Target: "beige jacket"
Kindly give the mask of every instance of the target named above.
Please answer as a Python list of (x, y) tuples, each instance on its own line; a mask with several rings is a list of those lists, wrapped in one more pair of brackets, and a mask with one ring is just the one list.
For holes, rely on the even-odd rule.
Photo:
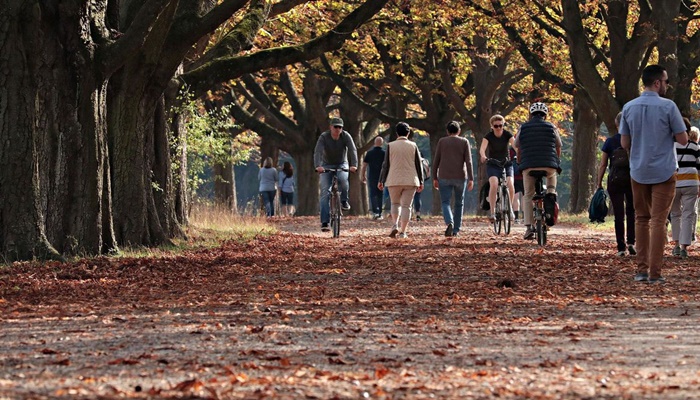
[(421, 159), (419, 151), (415, 143), (409, 140), (405, 137), (399, 137), (394, 141), (389, 143), (387, 149), (380, 177), (380, 181), (387, 187), (392, 186), (413, 186), (418, 187), (423, 184), (424, 176), (423, 178)]

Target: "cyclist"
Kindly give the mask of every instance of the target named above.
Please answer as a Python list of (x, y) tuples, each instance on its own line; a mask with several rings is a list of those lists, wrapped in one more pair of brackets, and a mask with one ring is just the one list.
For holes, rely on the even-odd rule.
[[(547, 196), (552, 200), (544, 202), (546, 207), (556, 201), (556, 194), (557, 174), (560, 170), (561, 140), (558, 130), (554, 125), (546, 120), (548, 115), (548, 108), (543, 102), (535, 102), (529, 107), (530, 119), (521, 125), (515, 139), (514, 145), (519, 163), (519, 167), (523, 175), (524, 192), (523, 203), (524, 217), (526, 228), (523, 239), (533, 239), (535, 231), (532, 226), (533, 218), (532, 200), (535, 192), (535, 178), (528, 174), (532, 171), (546, 171)], [(546, 209), (547, 214), (555, 211)]]
[[(513, 135), (505, 129), (505, 119), (502, 115), (496, 114), (490, 118), (490, 124), (492, 129), (486, 134), (482, 141), (479, 152), (482, 163), (486, 163), (488, 158), (497, 161), (503, 165), (509, 157), (509, 147), (513, 145), (514, 139)], [(489, 184), (489, 192), (488, 199), (490, 206), (490, 217), (491, 221), (495, 221), (495, 205), (499, 181), (505, 168), (507, 177), (506, 181), (509, 191), (509, 201), (513, 206), (514, 193), (513, 166), (502, 167), (494, 163), (487, 163), (486, 167)], [(511, 207), (511, 219), (515, 218), (512, 210), (516, 207)]]
[[(321, 230), (325, 232), (330, 230), (329, 224), (330, 220), (330, 201), (329, 190), (332, 183), (332, 174), (328, 173), (324, 174), (325, 169), (347, 169), (351, 172), (357, 171), (358, 161), (357, 150), (351, 135), (343, 129), (344, 125), (342, 118), (331, 118), (329, 130), (322, 133), (319, 137), (314, 150), (314, 163), (317, 172), (322, 173), (320, 177), (320, 208)], [(336, 171), (341, 194), (341, 209), (350, 210), (348, 190), (349, 192), (348, 171)]]

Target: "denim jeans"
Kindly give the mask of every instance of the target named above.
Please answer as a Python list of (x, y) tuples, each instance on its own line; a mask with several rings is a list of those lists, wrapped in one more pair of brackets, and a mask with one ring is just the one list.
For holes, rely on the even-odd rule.
[(372, 214), (377, 215), (381, 215), (383, 208), (383, 190), (380, 190), (377, 186), (379, 181), (368, 180), (368, 190), (371, 208)]
[[(322, 224), (330, 222), (330, 192), (329, 192), (332, 182), (332, 177), (337, 172), (325, 172), (320, 174), (320, 184), (321, 188), (320, 197), (320, 218)], [(347, 171), (337, 171), (340, 193), (340, 197), (342, 202), (348, 201), (349, 180), (348, 182), (349, 174)], [(324, 168), (340, 168), (340, 166), (323, 165)]]
[(268, 216), (274, 216), (274, 201), (276, 193), (276, 192), (277, 191), (274, 190), (270, 191), (262, 191), (260, 192), (262, 196), (267, 217)]
[[(467, 182), (466, 179), (438, 179), (439, 186), (439, 190), (441, 201), (443, 217), (446, 225), (452, 223), (453, 225), (453, 232), (459, 232), (461, 225), (463, 209), (464, 197)], [(450, 203), (454, 191), (454, 210), (451, 209)]]

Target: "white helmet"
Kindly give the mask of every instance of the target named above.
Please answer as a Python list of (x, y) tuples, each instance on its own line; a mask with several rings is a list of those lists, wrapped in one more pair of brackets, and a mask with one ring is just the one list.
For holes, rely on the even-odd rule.
[(530, 114), (534, 114), (536, 112), (540, 112), (544, 114), (545, 116), (548, 115), (548, 109), (546, 105), (544, 103), (540, 102), (535, 102), (530, 106), (529, 111)]

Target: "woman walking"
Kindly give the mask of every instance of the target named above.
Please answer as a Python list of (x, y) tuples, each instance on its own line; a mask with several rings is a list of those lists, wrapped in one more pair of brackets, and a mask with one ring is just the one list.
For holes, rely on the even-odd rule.
[(273, 162), (271, 157), (267, 157), (264, 161), (263, 166), (259, 172), (259, 190), (264, 206), (266, 214), (269, 217), (274, 216), (274, 201), (276, 193), (276, 184), (278, 180), (278, 174), (276, 169), (272, 167)]
[(281, 213), (286, 216), (290, 216), (294, 214), (294, 194), (295, 188), (293, 174), (294, 176), (294, 171), (291, 162), (285, 161), (282, 169), (279, 174), (279, 182)]
[(698, 172), (700, 168), (700, 150), (698, 146), (698, 129), (690, 129), (690, 122), (685, 118), (689, 136), (689, 140), (685, 146), (675, 142), (675, 147), (679, 169), (677, 173), (676, 192), (670, 213), (673, 239), (676, 243), (672, 255), (684, 258), (688, 257), (687, 249), (692, 241), (697, 219), (697, 202), (700, 182)]
[(388, 189), (391, 201), (391, 215), (394, 224), (389, 237), (407, 238), (406, 230), (410, 219), (412, 202), (416, 191), (420, 192), (423, 188), (422, 160), (417, 145), (408, 139), (410, 128), (406, 122), (399, 122), (396, 127), (397, 139), (390, 143), (387, 147), (379, 181), (378, 188), (382, 191), (386, 185)]

